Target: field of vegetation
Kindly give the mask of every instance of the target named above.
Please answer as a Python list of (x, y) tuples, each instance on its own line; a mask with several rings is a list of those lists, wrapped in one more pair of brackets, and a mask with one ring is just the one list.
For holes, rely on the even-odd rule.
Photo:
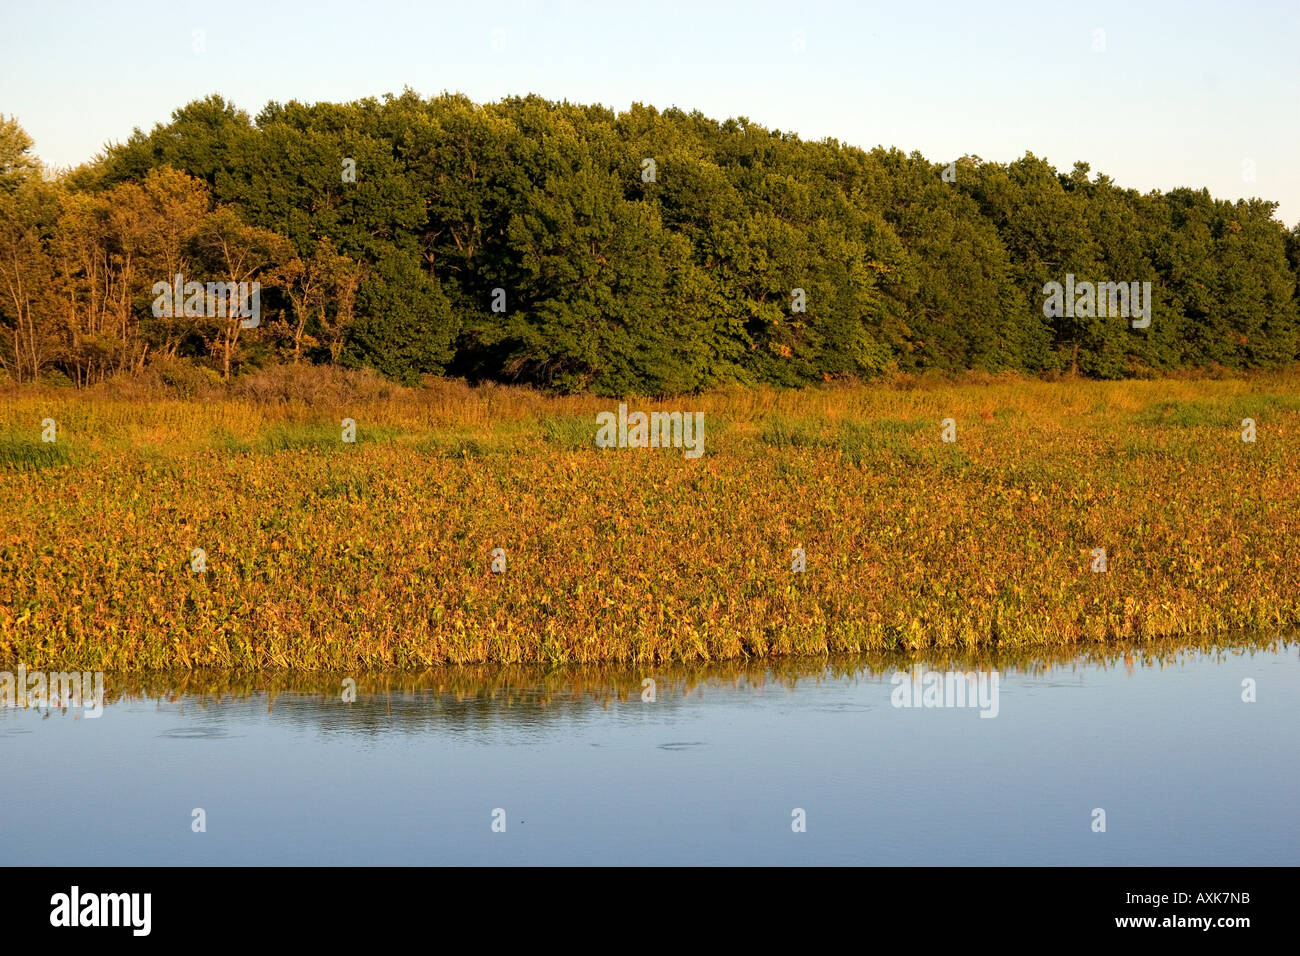
[[(339, 371), (279, 369), (212, 392), (134, 385), (7, 391), (0, 406), (0, 663), (106, 670), (221, 667), (338, 671), (491, 663), (691, 662), (901, 650), (948, 651), (1146, 641), (1232, 632), (1285, 631), (1300, 623), (1300, 373), (1213, 379), (1048, 382), (1005, 376), (938, 385), (902, 377), (871, 385), (722, 391), (664, 401), (629, 399), (632, 409), (703, 411), (706, 452), (694, 461), (675, 449), (597, 449), (595, 415), (615, 401), (432, 379), (413, 389)], [(957, 441), (941, 441), (941, 420), (955, 419)], [(356, 443), (342, 442), (342, 419), (356, 421)], [(1257, 441), (1242, 442), (1242, 419), (1257, 422)], [(806, 550), (806, 572), (792, 572), (793, 549)], [(58, 440), (42, 442), (43, 420), (54, 419)], [(1093, 571), (1095, 548), (1106, 549), (1107, 571)], [(505, 550), (505, 572), (491, 570), (495, 548)], [(193, 571), (193, 549), (203, 549), (206, 571)]]

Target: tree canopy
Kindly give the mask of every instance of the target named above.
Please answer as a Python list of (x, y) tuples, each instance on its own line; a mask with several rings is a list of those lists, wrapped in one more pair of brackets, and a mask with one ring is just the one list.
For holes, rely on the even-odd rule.
[[(1078, 163), (1066, 174), (1031, 154), (1005, 165), (970, 156), (936, 162), (914, 153), (807, 140), (751, 122), (637, 105), (622, 113), (528, 96), (482, 105), (450, 93), (429, 100), (408, 92), (346, 104), (270, 103), (254, 118), (215, 95), (186, 105), (150, 132), (138, 131), (86, 165), (51, 180), (41, 176), (26, 133), (10, 119), (0, 129), (0, 366), (20, 382), (55, 370), (82, 384), (138, 370), (159, 355), (186, 357), (228, 375), (276, 361), (368, 365), (399, 381), (442, 373), (604, 394), (668, 394), (731, 383), (792, 385), (898, 369), (1064, 371), (1109, 378), (1212, 365), (1245, 370), (1292, 363), (1298, 358), (1300, 225), (1288, 233), (1268, 200), (1226, 201), (1187, 187), (1141, 195)], [(252, 329), (221, 317), (154, 316), (151, 286), (180, 272), (199, 281), (258, 281), (266, 320)], [(1152, 322), (1142, 329), (1117, 316), (1044, 316), (1044, 285), (1068, 274), (1088, 282), (1151, 282)]]

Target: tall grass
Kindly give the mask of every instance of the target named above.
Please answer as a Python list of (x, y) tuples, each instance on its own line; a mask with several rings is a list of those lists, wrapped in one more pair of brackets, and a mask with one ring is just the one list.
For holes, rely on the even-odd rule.
[[(438, 381), (414, 390), (346, 378), (303, 392), (291, 378), (187, 401), (161, 395), (13, 391), (0, 402), (0, 660), (87, 668), (290, 667), (319, 670), (494, 662), (698, 661), (911, 650), (953, 651), (1158, 640), (1300, 625), (1300, 569), (1293, 538), (1299, 524), (1300, 378), (1276, 376), (1253, 380), (1050, 383), (996, 378), (981, 384), (899, 382), (787, 392), (734, 390), (675, 399), (626, 399), (637, 410), (704, 411), (705, 455), (693, 460), (671, 449), (595, 449), (595, 415), (618, 401)], [(57, 419), (59, 442), (40, 443), (40, 422)], [(1107, 549), (1108, 572), (1090, 571), (1092, 549)], [(1241, 442), (1241, 418), (1257, 421), (1257, 442)], [(356, 420), (356, 444), (341, 442), (341, 419)], [(807, 572), (790, 571), (794, 548), (807, 552)], [(944, 418), (956, 420), (957, 442), (940, 440)], [(194, 548), (206, 551), (207, 572), (191, 572)], [(491, 571), (494, 548), (506, 553), (506, 573)]]

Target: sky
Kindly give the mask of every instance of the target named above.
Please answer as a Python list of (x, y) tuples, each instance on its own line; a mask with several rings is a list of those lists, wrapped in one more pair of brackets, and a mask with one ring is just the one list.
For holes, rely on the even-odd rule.
[(938, 162), (969, 154), (1004, 162), (1031, 152), (1066, 172), (1079, 160), (1137, 190), (1207, 187), (1219, 199), (1259, 197), (1279, 202), (1278, 217), (1289, 226), (1300, 223), (1300, 1), (1136, 4), (911, 0), (906, 3), (731, 3), (610, 0), (595, 3), (497, 2), (398, 2), (374, 0), (77, 3), (0, 1), (0, 113), (14, 115), (34, 139), (38, 157), (57, 166), (77, 165), (138, 127), (148, 130), (194, 99), (217, 92), (254, 116), (268, 101), (347, 101), (410, 88), (425, 96), (458, 91), (482, 103), (522, 93), (622, 109), (635, 102), (694, 110), (717, 119), (742, 116), (770, 128), (862, 146), (894, 146)]

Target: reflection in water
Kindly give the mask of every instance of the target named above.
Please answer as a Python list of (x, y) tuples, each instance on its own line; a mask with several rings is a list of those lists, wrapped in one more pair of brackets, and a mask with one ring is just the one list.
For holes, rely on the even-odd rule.
[[(265, 696), (269, 713), (288, 702), (297, 707), (337, 704), (342, 698), (345, 678), (356, 680), (356, 703), (385, 703), (384, 717), (414, 718), (419, 711), (404, 705), (414, 702), (433, 709), (441, 719), (523, 710), (542, 715), (576, 705), (582, 707), (646, 698), (645, 679), (652, 679), (654, 699), (691, 697), (711, 689), (756, 690), (773, 687), (791, 691), (808, 682), (868, 680), (879, 682), (918, 666), (935, 671), (1000, 672), (1005, 680), (1018, 674), (1042, 679), (1055, 672), (1075, 673), (1092, 669), (1109, 670), (1120, 664), (1132, 676), (1135, 667), (1160, 668), (1177, 664), (1191, 655), (1223, 658), (1278, 652), (1295, 645), (1298, 639), (1272, 635), (1246, 635), (1226, 644), (1222, 638), (1063, 646), (939, 651), (929, 650), (923, 655), (883, 652), (843, 657), (734, 661), (705, 665), (577, 665), (551, 669), (536, 665), (456, 665), (422, 671), (384, 671), (341, 674), (282, 670), (145, 672), (106, 675), (106, 701), (152, 699), (204, 706), (226, 700)], [(868, 704), (840, 702), (835, 709), (870, 709)], [(1041, 681), (1043, 686), (1072, 687), (1075, 683)], [(495, 705), (490, 711), (472, 705), (485, 700)], [(392, 723), (385, 721), (374, 726), (391, 729)], [(370, 706), (356, 710), (374, 714)]]
[[(981, 650), (731, 662), (707, 666), (586, 667), (464, 666), (417, 672), (306, 673), (281, 671), (106, 674), (104, 719), (79, 721), (77, 712), (0, 712), (7, 765), (40, 769), (39, 789), (24, 774), (0, 775), (0, 822), (10, 851), (47, 863), (82, 864), (765, 863), (1294, 864), (1300, 860), (1300, 770), (1293, 759), (1300, 693), (1296, 638), (1267, 635), (1236, 640)], [(954, 683), (935, 688), (934, 703), (918, 690), (920, 674), (944, 679), (956, 673), (998, 675), (999, 701), (952, 705)], [(489, 813), (508, 809), (509, 837), (489, 829)], [(1091, 813), (1106, 809), (1109, 832), (1093, 833)], [(189, 830), (193, 808), (206, 811), (206, 833)], [(792, 833), (791, 812), (806, 811), (807, 832)], [(1258, 702), (1247, 702), (1242, 684), (1258, 685)]]

